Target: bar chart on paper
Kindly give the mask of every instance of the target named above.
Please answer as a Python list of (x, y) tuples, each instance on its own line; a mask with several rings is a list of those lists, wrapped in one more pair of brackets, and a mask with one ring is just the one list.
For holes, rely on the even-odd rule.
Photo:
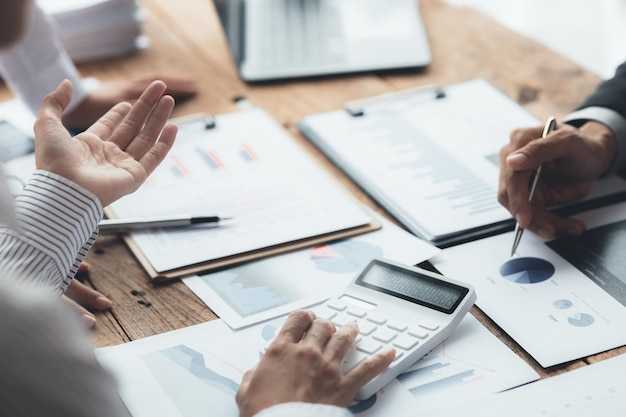
[(318, 114), (306, 117), (298, 126), (301, 131), (308, 138), (410, 231), (439, 245), (455, 242), (459, 235), (473, 233), (480, 229), (502, 228), (511, 220), (510, 213), (497, 202), (498, 156), (501, 146), (507, 143), (510, 132), (516, 127), (536, 124), (537, 120), (484, 80), (476, 79), (434, 91), (429, 89), (411, 94), (399, 94), (397, 98), (386, 96), (378, 100), (374, 99), (363, 106), (363, 114), (357, 117), (344, 110)]
[[(234, 264), (238, 255), (260, 254), (263, 249), (306, 242), (316, 238), (347, 236), (373, 230), (378, 227), (371, 216), (331, 177), (291, 140), (287, 133), (263, 111), (254, 109), (217, 116), (215, 127), (208, 129), (202, 121), (180, 125), (178, 139), (166, 160), (136, 192), (112, 204), (109, 209), (113, 217), (133, 217), (179, 215), (203, 216), (216, 215), (231, 217), (229, 221), (220, 223), (219, 227), (196, 227), (183, 230), (161, 230), (131, 234), (134, 246), (141, 252), (140, 261), (146, 260), (151, 269), (162, 276), (175, 269), (218, 261)], [(191, 274), (182, 272), (178, 276)]]

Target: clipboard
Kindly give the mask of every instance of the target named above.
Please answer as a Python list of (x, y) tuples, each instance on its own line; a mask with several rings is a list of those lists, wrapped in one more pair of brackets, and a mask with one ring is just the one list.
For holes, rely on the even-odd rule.
[[(510, 133), (516, 128), (541, 124), (542, 123), (484, 79), (474, 79), (446, 87), (426, 86), (347, 103), (344, 109), (308, 116), (298, 123), (298, 130), (410, 232), (442, 248), (513, 230), (515, 223), (510, 214), (497, 200), (499, 169), (499, 151), (509, 140)], [(570, 215), (587, 209), (626, 200), (626, 181), (616, 175), (597, 182), (594, 189), (585, 199), (554, 209), (556, 213)]]
[(198, 115), (174, 120), (179, 126), (178, 138), (166, 159), (140, 189), (107, 207), (104, 213), (110, 218), (181, 214), (201, 215), (199, 211), (234, 218), (216, 227), (191, 227), (180, 230), (169, 229), (135, 232), (124, 236), (125, 242), (153, 281), (161, 281), (226, 267), (379, 229), (382, 225), (319, 165), (266, 113), (259, 109), (250, 109), (216, 116)]

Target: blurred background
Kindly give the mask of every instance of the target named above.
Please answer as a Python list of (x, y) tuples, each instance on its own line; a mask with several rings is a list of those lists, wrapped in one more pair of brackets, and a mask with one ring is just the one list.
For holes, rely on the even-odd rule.
[(455, 0), (445, 0), (449, 4), (474, 8), (484, 13), (504, 25), (513, 29), (526, 36), (543, 43), (555, 51), (605, 78), (612, 76), (617, 65), (626, 60), (626, 0)]

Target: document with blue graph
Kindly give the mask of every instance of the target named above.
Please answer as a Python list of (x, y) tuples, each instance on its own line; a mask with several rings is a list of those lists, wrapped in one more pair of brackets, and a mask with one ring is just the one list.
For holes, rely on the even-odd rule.
[(217, 225), (133, 232), (126, 241), (150, 276), (155, 279), (166, 279), (239, 263), (377, 229), (381, 225), (310, 156), (284, 129), (262, 110), (254, 109), (221, 115), (213, 119), (196, 119), (181, 123), (177, 140), (169, 155), (138, 191), (117, 201), (106, 210), (108, 216), (118, 218), (134, 218), (175, 215), (206, 216), (215, 215), (231, 217)]

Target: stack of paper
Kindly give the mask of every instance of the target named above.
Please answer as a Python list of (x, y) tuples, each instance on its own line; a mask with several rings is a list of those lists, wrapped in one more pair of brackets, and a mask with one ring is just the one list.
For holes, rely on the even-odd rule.
[(58, 24), (61, 39), (74, 62), (79, 62), (127, 54), (147, 45), (147, 39), (141, 35), (142, 14), (138, 2), (134, 0), (39, 0), (40, 5)]

